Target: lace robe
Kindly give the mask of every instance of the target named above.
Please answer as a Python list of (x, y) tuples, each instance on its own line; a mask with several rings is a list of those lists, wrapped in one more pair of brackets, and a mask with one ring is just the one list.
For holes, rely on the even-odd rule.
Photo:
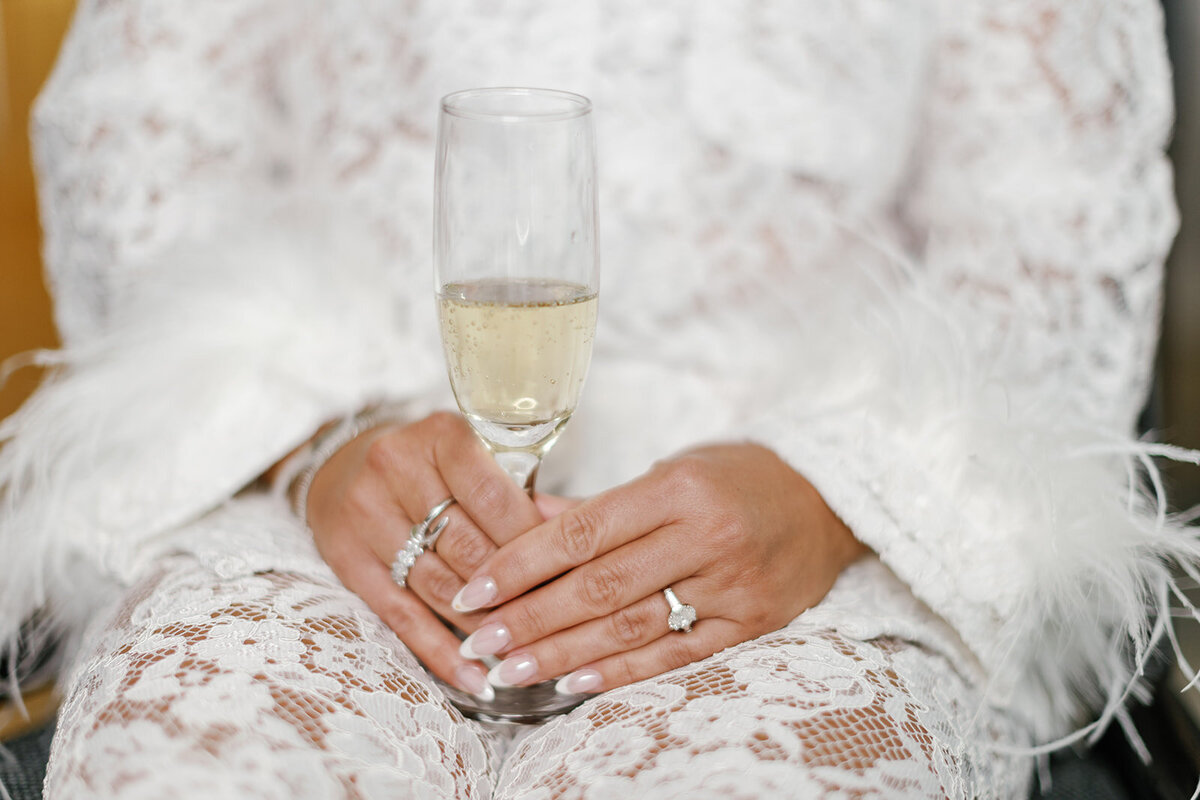
[[(52, 794), (256, 796), (774, 796), (1021, 795), (1027, 784), (1029, 744), (1062, 734), (1103, 705), (1113, 714), (1151, 631), (1145, 601), (1166, 602), (1166, 558), (1194, 552), (1192, 541), (1141, 495), (1137, 465), (1154, 448), (1131, 438), (1154, 350), (1162, 262), (1176, 224), (1164, 144), (1172, 117), (1160, 14), (1152, 0), (917, 0), (537, 3), (248, 0), (166, 5), (145, 0), (84, 0), (35, 113), (35, 135), (48, 268), (64, 350), (42, 357), (60, 369), (2, 431), (10, 440), (0, 455), (3, 638), (35, 607), (48, 602), (76, 653), (47, 786)], [(279, 499), (242, 489), (324, 421), (381, 398), (410, 400), (415, 410), (449, 404), (428, 268), (434, 113), (442, 93), (475, 85), (547, 85), (592, 97), (600, 141), (603, 282), (600, 329), (583, 405), (543, 469), (542, 488), (585, 495), (636, 475), (655, 459), (702, 440), (753, 439), (771, 446), (818, 487), (829, 504), (876, 554), (847, 569), (826, 599), (782, 630), (657, 679), (608, 693), (535, 730), (495, 731), (460, 719), (394, 637), (334, 577)]]

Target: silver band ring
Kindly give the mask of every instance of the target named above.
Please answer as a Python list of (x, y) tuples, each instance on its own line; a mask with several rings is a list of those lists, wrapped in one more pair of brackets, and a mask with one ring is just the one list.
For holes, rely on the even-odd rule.
[(428, 532), (431, 525), (450, 507), (456, 503), (455, 497), (448, 497), (447, 499), (435, 505), (421, 522), (413, 526), (410, 532), (410, 538), (423, 540), (423, 546), (433, 550), (437, 539), (445, 525), (438, 526), (432, 532)]
[(668, 627), (673, 631), (688, 633), (692, 630), (692, 625), (697, 619), (697, 615), (693, 606), (681, 603), (671, 588), (667, 587), (662, 591), (670, 607), (670, 612), (668, 618)]
[(397, 554), (391, 566), (391, 576), (396, 584), (402, 588), (406, 588), (408, 574), (418, 558), (428, 549), (433, 550), (437, 540), (449, 523), (449, 519), (443, 519), (430, 530), (430, 526), (456, 501), (452, 496), (434, 506), (422, 521), (412, 526), (409, 537), (404, 546)]

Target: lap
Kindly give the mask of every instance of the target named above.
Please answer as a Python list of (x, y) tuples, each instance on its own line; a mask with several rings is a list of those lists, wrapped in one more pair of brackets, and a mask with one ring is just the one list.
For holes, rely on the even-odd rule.
[(1005, 716), (980, 705), (979, 692), (940, 655), (908, 641), (885, 637), (862, 642), (831, 631), (794, 625), (649, 681), (607, 692), (525, 738), (513, 752), (501, 776), (498, 797), (710, 797), (733, 798), (782, 797), (932, 797), (1025, 796), (1029, 763), (998, 755), (990, 744), (1020, 741), (1020, 731)]
[(94, 629), (70, 685), (48, 774), (47, 796), (440, 797), (775, 797), (1016, 796), (1024, 791), (1028, 765), (993, 754), (987, 745), (1020, 737), (1012, 721), (982, 705), (976, 681), (957, 672), (952, 658), (903, 637), (846, 633), (802, 617), (789, 627), (657, 678), (603, 694), (567, 715), (515, 736), (461, 718), (412, 656), (359, 599), (322, 571), (224, 569), (222, 561), (201, 555), (164, 558)]
[(346, 796), (489, 797), (496, 760), (496, 744), (482, 727), (462, 722), (416, 661), (356, 597), (337, 584), (292, 573), (274, 572), (218, 578), (189, 555), (165, 559), (97, 628), (71, 682), (48, 772), (47, 796), (162, 796), (325, 797)]

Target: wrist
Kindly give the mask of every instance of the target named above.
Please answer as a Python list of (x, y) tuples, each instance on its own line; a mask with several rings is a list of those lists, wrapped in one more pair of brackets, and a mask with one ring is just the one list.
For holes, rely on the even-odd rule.
[(310, 441), (294, 458), (294, 466), (287, 470), (288, 474), (283, 482), (292, 509), (301, 522), (307, 525), (307, 507), (310, 489), (317, 474), (340, 450), (364, 433), (384, 425), (406, 422), (409, 418), (408, 407), (402, 404), (384, 404), (369, 407), (352, 416), (324, 425)]

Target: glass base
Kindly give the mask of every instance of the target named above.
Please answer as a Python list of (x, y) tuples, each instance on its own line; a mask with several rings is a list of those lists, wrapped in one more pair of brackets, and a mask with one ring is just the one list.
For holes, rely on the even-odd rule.
[(491, 702), (484, 701), (474, 695), (437, 681), (449, 700), (468, 718), (495, 723), (520, 724), (536, 724), (555, 716), (569, 712), (591, 696), (586, 694), (572, 695), (563, 695), (555, 691), (555, 681), (547, 681), (525, 687), (495, 688), (495, 697)]
[[(556, 691), (556, 681), (550, 680), (523, 687), (494, 687), (494, 698), (490, 701), (485, 701), (475, 695), (452, 686), (430, 673), (431, 677), (453, 705), (469, 718), (485, 722), (515, 724), (537, 724), (555, 716), (567, 713), (594, 695), (588, 694), (563, 695)], [(492, 654), (479, 659), (488, 670), (494, 667), (502, 660)], [(468, 635), (456, 627), (450, 626), (451, 631), (462, 641)]]

